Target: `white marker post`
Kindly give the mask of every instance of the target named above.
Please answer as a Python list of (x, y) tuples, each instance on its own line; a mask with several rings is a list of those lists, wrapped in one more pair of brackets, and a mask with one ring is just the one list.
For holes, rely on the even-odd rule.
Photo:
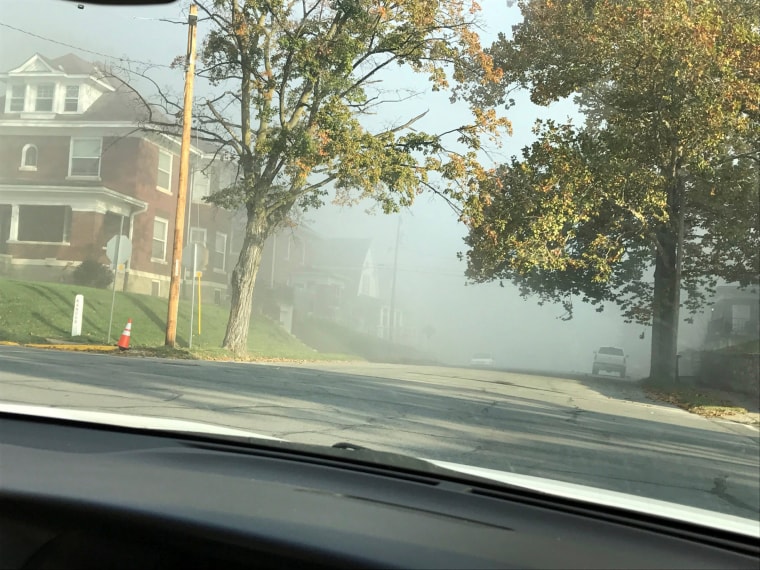
[(81, 336), (82, 332), (83, 308), (84, 300), (83, 295), (79, 294), (75, 296), (74, 311), (72, 321), (71, 336), (74, 337)]
[(106, 257), (111, 261), (114, 274), (112, 289), (112, 298), (108, 330), (107, 344), (111, 343), (111, 334), (113, 318), (113, 313), (115, 301), (116, 284), (120, 264), (124, 263), (131, 257), (132, 247), (131, 241), (123, 234), (124, 216), (121, 217), (119, 234), (111, 238), (106, 245)]

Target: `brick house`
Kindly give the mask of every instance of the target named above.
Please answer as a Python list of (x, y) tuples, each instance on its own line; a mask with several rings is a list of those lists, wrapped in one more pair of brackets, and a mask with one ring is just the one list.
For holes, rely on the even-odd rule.
[[(105, 74), (100, 68), (71, 54), (52, 60), (36, 53), (20, 66), (0, 75), (0, 262), (0, 274), (18, 279), (70, 281), (72, 272), (83, 261), (90, 258), (106, 264), (105, 245), (120, 229), (132, 240), (132, 254), (117, 282), (117, 287), (126, 291), (167, 296), (177, 194), (180, 144), (178, 138), (139, 129), (148, 117), (146, 104), (124, 83)], [(204, 296), (219, 303), (226, 299), (230, 273), (235, 261), (232, 248), (235, 219), (231, 213), (204, 203), (201, 198), (233, 181), (231, 164), (213, 160), (209, 150), (194, 146), (191, 150), (191, 178), (188, 197), (186, 244), (196, 240), (208, 249), (208, 264), (203, 274)]]

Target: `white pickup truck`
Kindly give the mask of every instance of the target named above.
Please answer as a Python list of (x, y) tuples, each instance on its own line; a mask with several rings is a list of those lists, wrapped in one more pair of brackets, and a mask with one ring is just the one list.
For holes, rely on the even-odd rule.
[(607, 372), (615, 372), (619, 374), (621, 378), (625, 377), (626, 373), (627, 357), (623, 349), (615, 347), (601, 347), (599, 350), (594, 352), (594, 359), (592, 369), (593, 376), (602, 371)]

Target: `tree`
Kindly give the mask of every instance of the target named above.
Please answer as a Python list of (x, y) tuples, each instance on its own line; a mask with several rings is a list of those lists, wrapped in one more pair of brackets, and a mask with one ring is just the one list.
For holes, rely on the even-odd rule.
[(505, 73), (499, 91), (490, 86), (473, 94), (476, 98), (504, 103), (507, 88), (529, 87), (532, 101), (542, 106), (573, 95), (586, 119), (582, 127), (540, 120), (536, 126), (537, 140), (481, 187), (481, 193), (466, 200), (468, 277), (477, 282), (508, 278), (517, 284), (524, 295), (535, 294), (543, 301), (564, 302), (571, 318), (574, 295), (603, 309), (603, 301), (621, 304), (626, 320), (652, 324), (650, 377), (668, 380), (675, 377), (678, 324), (682, 288), (688, 293), (684, 305), (691, 311), (698, 310), (718, 278), (743, 284), (757, 283), (760, 272), (760, 227), (758, 223), (760, 63), (760, 7), (749, 0), (526, 0), (520, 4), (524, 17), (511, 39), (501, 35), (489, 52)]
[(245, 352), (255, 278), (265, 240), (294, 207), (319, 206), (331, 190), (341, 204), (368, 198), (375, 199), (386, 213), (409, 204), (424, 187), (454, 201), (474, 190), (485, 174), (475, 155), (485, 136), (497, 141), (508, 124), (491, 110), (472, 107), (473, 121), (441, 133), (418, 132), (410, 127), (423, 115), (409, 118), (380, 131), (371, 131), (360, 122), (361, 115), (377, 112), (405, 98), (383, 92), (378, 78), (393, 66), (402, 66), (428, 76), (433, 90), (452, 89), (452, 98), (462, 97), (454, 88), (476, 74), (484, 83), (498, 81), (500, 75), (482, 49), (475, 29), (478, 7), (475, 1), (383, 0), (212, 0), (198, 2), (201, 25), (212, 26), (202, 46), (200, 75), (220, 91), (200, 105), (198, 133), (234, 154), (239, 164), (239, 182), (210, 196), (210, 201), (226, 208), (244, 208), (247, 217), (242, 249), (231, 279), (231, 309), (223, 346), (236, 352)]

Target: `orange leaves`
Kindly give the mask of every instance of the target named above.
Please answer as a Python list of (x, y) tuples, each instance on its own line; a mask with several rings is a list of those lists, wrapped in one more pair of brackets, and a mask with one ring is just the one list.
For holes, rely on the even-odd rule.
[(497, 144), (504, 129), (508, 135), (512, 135), (512, 123), (505, 117), (498, 116), (495, 109), (491, 108), (485, 110), (477, 107), (472, 110), (475, 120), (475, 127), (480, 130), (496, 137)]

